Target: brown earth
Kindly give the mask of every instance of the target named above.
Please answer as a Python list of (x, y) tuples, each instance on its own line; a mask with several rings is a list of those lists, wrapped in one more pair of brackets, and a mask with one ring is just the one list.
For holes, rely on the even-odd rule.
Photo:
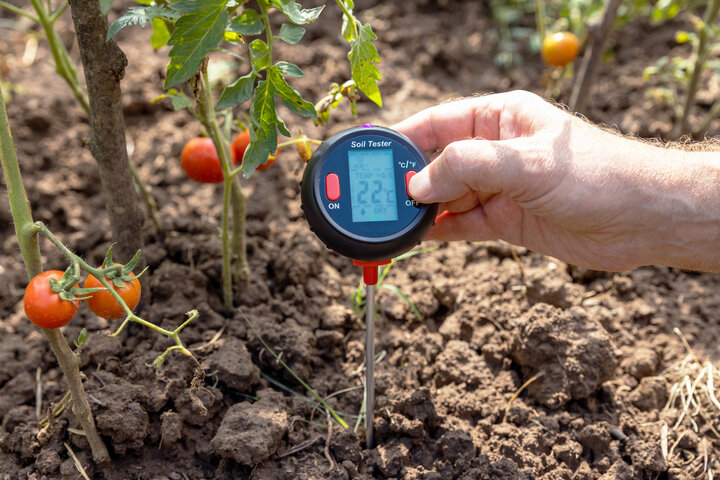
[[(153, 55), (144, 32), (131, 28), (117, 37), (130, 62), (123, 85), (132, 158), (158, 201), (163, 232), (148, 226), (146, 248), (151, 298), (138, 313), (167, 328), (180, 324), (186, 311), (196, 307), (201, 315), (182, 335), (204, 366), (206, 381), (191, 388), (193, 362), (172, 354), (157, 373), (150, 364), (169, 344), (167, 339), (133, 324), (117, 339), (104, 336), (115, 325), (94, 316), (84, 307), (63, 332), (72, 340), (84, 326), (91, 334), (81, 360), (97, 425), (114, 458), (108, 467), (93, 466), (85, 439), (67, 429), (77, 426), (67, 410), (42, 434), (36, 416), (36, 371), (42, 384), (42, 414), (65, 394), (66, 386), (41, 333), (24, 318), (20, 301), (26, 282), (5, 194), (0, 199), (0, 480), (80, 478), (64, 443), (72, 447), (91, 479), (320, 479), (393, 478), (416, 479), (659, 479), (709, 478), (705, 468), (718, 471), (718, 412), (703, 399), (696, 415), (682, 417), (679, 398), (666, 405), (674, 384), (687, 372), (693, 382), (698, 371), (676, 368), (688, 353), (674, 329), (679, 329), (702, 361), (720, 362), (720, 277), (651, 266), (620, 274), (588, 272), (519, 248), (519, 265), (508, 246), (499, 242), (438, 244), (437, 249), (397, 263), (386, 280), (409, 296), (425, 319), (419, 321), (407, 305), (385, 289), (378, 294), (377, 351), (384, 354), (377, 367), (377, 449), (365, 450), (362, 431), (352, 432), (362, 398), (363, 324), (349, 306), (360, 275), (348, 260), (329, 252), (310, 232), (300, 210), (298, 183), (302, 168), (294, 152), (282, 152), (275, 167), (248, 180), (248, 251), (253, 280), (235, 299), (241, 310), (227, 316), (221, 305), (219, 224), (221, 193), (217, 186), (199, 185), (185, 178), (177, 161), (184, 142), (200, 130), (187, 112), (173, 112), (165, 102), (151, 103), (160, 93), (166, 50)], [(370, 0), (358, 4), (361, 17), (374, 26), (382, 59), (384, 109), (362, 102), (358, 121), (343, 107), (334, 112), (330, 126), (319, 128), (280, 112), (315, 139), (360, 121), (386, 125), (446, 98), (519, 88), (542, 92), (542, 64), (529, 56), (523, 68), (504, 73), (492, 64), (491, 24), (483, 2), (457, 1), (377, 2)], [(35, 60), (22, 64), (29, 25), (3, 14), (0, 54), (8, 70), (5, 79), (19, 88), (7, 106), (33, 213), (83, 257), (99, 262), (111, 241), (97, 174), (83, 140), (90, 133), (87, 120), (49, 64), (50, 56), (42, 41)], [(674, 31), (685, 25), (682, 20), (655, 29), (638, 20), (615, 32), (612, 63), (604, 64), (587, 117), (642, 137), (668, 133), (671, 126), (668, 110), (644, 99), (643, 68), (672, 49)], [(293, 84), (309, 99), (320, 99), (330, 81), (343, 82), (348, 74), (345, 44), (340, 43), (338, 10), (332, 1), (318, 24), (312, 26), (301, 45), (278, 48), (278, 56), (302, 66), (307, 76)], [(351, 424), (350, 430), (333, 425), (303, 399), (304, 389), (270, 356), (242, 318), (246, 316), (269, 345), (322, 396)], [(44, 243), (47, 268), (64, 268), (63, 259)], [(668, 458), (662, 453), (662, 425), (668, 425)], [(68, 18), (62, 18), (63, 40), (73, 42)], [(221, 329), (219, 340), (206, 346)]]

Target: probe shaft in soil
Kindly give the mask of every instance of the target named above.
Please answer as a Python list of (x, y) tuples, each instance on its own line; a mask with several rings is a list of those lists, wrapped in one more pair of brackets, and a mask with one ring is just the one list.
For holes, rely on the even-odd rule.
[(365, 423), (366, 445), (368, 449), (372, 448), (374, 443), (373, 419), (374, 409), (374, 391), (375, 387), (374, 376), (374, 337), (375, 293), (375, 285), (367, 285), (366, 322), (366, 357), (365, 361), (366, 367), (365, 417)]

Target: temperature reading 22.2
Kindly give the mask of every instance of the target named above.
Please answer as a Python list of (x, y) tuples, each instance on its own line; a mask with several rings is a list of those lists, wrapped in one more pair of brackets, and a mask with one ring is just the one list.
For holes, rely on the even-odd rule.
[(352, 221), (359, 222), (394, 221), (398, 219), (393, 153), (392, 149), (383, 150), (352, 150), (348, 152)]

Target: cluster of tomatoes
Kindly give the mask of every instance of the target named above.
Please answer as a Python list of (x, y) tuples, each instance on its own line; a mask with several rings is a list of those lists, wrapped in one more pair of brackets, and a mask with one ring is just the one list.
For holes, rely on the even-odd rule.
[[(221, 183), (224, 178), (218, 153), (212, 140), (207, 137), (195, 137), (186, 143), (181, 153), (181, 165), (186, 174), (191, 179), (203, 183)], [(234, 165), (240, 165), (250, 141), (249, 131), (245, 130), (235, 136), (230, 149)], [(265, 164), (258, 166), (257, 170), (262, 171), (268, 168), (275, 162), (277, 152), (270, 156)]]
[[(79, 289), (78, 285), (63, 289), (62, 281), (64, 272), (57, 270), (50, 270), (41, 273), (32, 279), (26, 288), (23, 302), (25, 314), (31, 322), (39, 327), (47, 329), (58, 328), (67, 324), (74, 316), (79, 308), (81, 299), (76, 298), (72, 290)], [(94, 314), (110, 320), (124, 317), (126, 313), (123, 307), (107, 289), (94, 276), (90, 275), (85, 282), (83, 289), (103, 288), (104, 289), (88, 293), (83, 299)], [(118, 293), (130, 310), (134, 309), (139, 302), (141, 295), (141, 288), (140, 283), (133, 273), (123, 273), (117, 271), (110, 274), (109, 282), (113, 289)]]

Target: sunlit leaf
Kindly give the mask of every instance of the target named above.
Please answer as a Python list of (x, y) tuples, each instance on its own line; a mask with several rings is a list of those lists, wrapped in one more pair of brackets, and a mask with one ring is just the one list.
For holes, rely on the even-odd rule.
[(253, 90), (255, 76), (251, 73), (239, 78), (233, 83), (227, 86), (223, 91), (218, 101), (216, 108), (218, 109), (222, 109), (234, 106), (243, 103), (251, 98)]
[(264, 28), (262, 17), (254, 10), (249, 8), (242, 11), (240, 16), (233, 18), (228, 29), (231, 31), (245, 36), (258, 35), (263, 32)]
[(296, 78), (300, 78), (304, 76), (304, 72), (297, 66), (291, 63), (283, 61), (280, 61), (275, 64), (275, 67), (279, 69), (284, 75), (290, 76)]
[(278, 123), (275, 100), (275, 90), (271, 82), (262, 79), (256, 86), (250, 113), (251, 118), (250, 135), (250, 143), (244, 155), (242, 163), (243, 172), (245, 176), (250, 176), (259, 165), (266, 163), (269, 155), (277, 149), (277, 123)]
[(187, 13), (175, 22), (175, 28), (167, 44), (174, 45), (169, 53), (171, 59), (167, 69), (166, 88), (177, 85), (187, 80), (198, 71), (207, 53), (218, 46), (223, 37), (228, 20), (228, 14), (225, 8), (227, 0), (185, 0), (172, 4), (173, 9)]
[(376, 64), (380, 61), (378, 52), (372, 42), (376, 37), (369, 25), (365, 24), (360, 29), (359, 38), (351, 42), (351, 50), (348, 56), (351, 64), (352, 77), (359, 89), (371, 100), (379, 106), (382, 106), (382, 100), (377, 82), (382, 78)]
[(277, 94), (285, 105), (289, 109), (294, 113), (302, 116), (312, 118), (318, 116), (314, 105), (304, 100), (299, 92), (290, 87), (285, 81), (279, 69), (272, 67), (268, 70), (268, 77), (274, 88)]
[(150, 38), (151, 45), (155, 51), (162, 47), (166, 45), (170, 37), (170, 33), (164, 20), (160, 18), (153, 18), (152, 23), (153, 32)]
[(282, 24), (279, 32), (278, 37), (287, 43), (292, 45), (297, 44), (301, 40), (305, 33), (305, 29), (299, 26), (291, 24)]
[(317, 7), (309, 9), (304, 9), (297, 3), (293, 0), (272, 0), (272, 4), (285, 14), (286, 17), (293, 23), (297, 25), (301, 25), (313, 22), (316, 20), (324, 8), (324, 6)]
[(107, 39), (114, 37), (119, 31), (126, 27), (133, 25), (139, 25), (143, 28), (155, 18), (165, 18), (171, 20), (179, 18), (180, 14), (166, 7), (158, 5), (153, 5), (144, 7), (130, 7), (127, 12), (120, 17), (108, 27)]

